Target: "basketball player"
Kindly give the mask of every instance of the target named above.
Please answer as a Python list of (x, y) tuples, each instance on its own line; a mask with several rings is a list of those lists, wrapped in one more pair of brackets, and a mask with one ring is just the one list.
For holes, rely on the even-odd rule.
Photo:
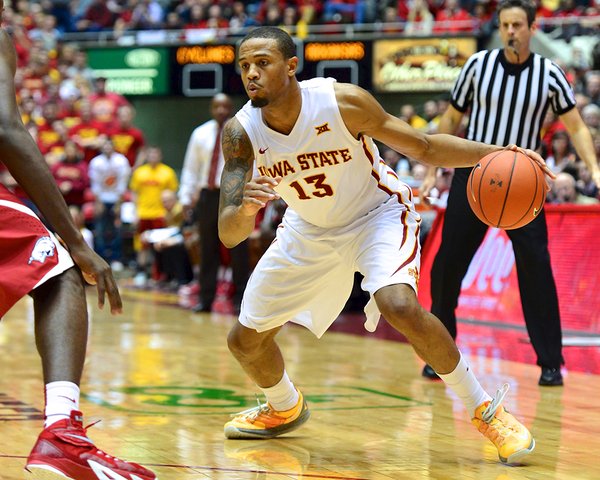
[(75, 225), (45, 161), (32, 138), (21, 122), (15, 99), (14, 80), (16, 57), (12, 42), (5, 29), (0, 32), (0, 157), (12, 175), (23, 188), (66, 244), (68, 252), (33, 212), (4, 187), (0, 187), (0, 318), (22, 297), (29, 293), (34, 304), (36, 345), (41, 356), (45, 386), (45, 426), (27, 460), (26, 469), (33, 478), (46, 479), (95, 480), (101, 479), (152, 480), (156, 478), (152, 472), (136, 464), (117, 459), (99, 450), (87, 436), (79, 409), (80, 383), (85, 357), (88, 328), (85, 294), (82, 273), (92, 283), (97, 285), (99, 308), (103, 307), (107, 295), (113, 315), (122, 311), (121, 299), (109, 266), (89, 248)]
[[(579, 155), (600, 188), (600, 172), (590, 132), (579, 114), (572, 89), (564, 73), (554, 62), (530, 51), (530, 41), (535, 31), (536, 3), (529, 0), (504, 0), (498, 5), (499, 31), (504, 48), (478, 52), (468, 59), (452, 91), (451, 103), (440, 120), (438, 133), (455, 134), (464, 114), (470, 110), (466, 139), (494, 144), (518, 143), (530, 149), (538, 149), (541, 144), (540, 134), (547, 109), (551, 108), (565, 126)], [(541, 371), (538, 384), (544, 386), (559, 386), (564, 384), (560, 369), (563, 362), (561, 325), (557, 293), (550, 260), (545, 209), (527, 226), (506, 232), (513, 246), (524, 319)], [(471, 168), (455, 169), (448, 199), (441, 244), (431, 270), (432, 313), (440, 318), (453, 337), (457, 336), (456, 309), (463, 279), (474, 255), (485, 237), (488, 227), (474, 215), (467, 201), (466, 186)], [(436, 169), (432, 167), (421, 188), (421, 195), (426, 198), (436, 181)], [(436, 369), (425, 364), (422, 375), (437, 380)]]
[[(529, 431), (502, 407), (507, 384), (492, 398), (483, 390), (441, 322), (418, 304), (416, 294), (419, 272), (420, 249), (418, 239), (420, 219), (413, 206), (411, 191), (379, 157), (373, 137), (407, 156), (436, 166), (472, 166), (484, 155), (502, 149), (445, 135), (425, 135), (385, 112), (369, 93), (353, 85), (336, 83), (331, 79), (314, 79), (299, 83), (295, 77), (298, 61), (290, 35), (277, 28), (263, 27), (254, 30), (241, 41), (238, 60), (249, 101), (223, 129), (223, 149), (226, 161), (221, 181), (219, 229), (222, 242), (230, 248), (247, 238), (254, 227), (256, 213), (270, 200), (281, 197), (289, 206), (274, 241), (259, 262), (247, 285), (239, 318), (228, 337), (229, 348), (249, 376), (265, 392), (267, 403), (239, 414), (224, 426), (226, 438), (269, 438), (294, 430), (308, 419), (309, 411), (303, 396), (288, 377), (275, 336), (288, 320), (303, 325), (320, 338), (340, 313), (351, 291), (355, 270), (363, 274), (362, 287), (372, 295), (365, 309), (367, 330), (375, 330), (380, 314), (409, 340), (416, 352), (433, 366), (463, 401), (475, 426), (497, 446), (501, 461), (511, 463), (534, 450), (535, 441)], [(533, 151), (524, 151), (547, 171), (542, 159)], [(254, 160), (261, 176), (252, 178)]]

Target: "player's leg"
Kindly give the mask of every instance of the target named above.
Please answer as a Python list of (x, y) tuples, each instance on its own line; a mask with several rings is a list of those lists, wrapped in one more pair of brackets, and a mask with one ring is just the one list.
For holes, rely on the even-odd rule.
[[(35, 316), (35, 335), (37, 348), (41, 358), (45, 383), (60, 381), (67, 381), (79, 385), (84, 365), (88, 332), (88, 321), (82, 275), (77, 268), (71, 268), (58, 276), (51, 278), (30, 293), (33, 299)], [(67, 411), (65, 417), (67, 419), (71, 411)]]
[(280, 349), (275, 341), (275, 337), (282, 327), (278, 327), (264, 332), (260, 332), (236, 322), (228, 336), (228, 346), (230, 351), (248, 375), (259, 387), (264, 388), (273, 386), (281, 379), (284, 373), (284, 360)]
[(88, 327), (88, 322), (83, 279), (79, 270), (74, 267), (57, 276), (50, 278), (31, 293), (34, 303), (36, 343), (42, 362), (44, 375), (46, 404), (45, 408), (46, 424), (28, 458), (26, 470), (32, 478), (54, 479), (93, 480), (100, 478), (113, 478), (152, 480), (156, 478), (153, 473), (137, 464), (117, 459), (99, 450), (87, 436), (79, 406), (79, 385), (85, 359)]
[(525, 321), (530, 339), (537, 355), (537, 364), (543, 369), (538, 384), (549, 386), (559, 386), (563, 384), (560, 368), (563, 362), (562, 351), (562, 335), (557, 292), (552, 270), (548, 248), (548, 235), (544, 209), (533, 222), (521, 228), (507, 231), (508, 235), (512, 242), (515, 256), (521, 300)]
[(434, 316), (419, 305), (415, 292), (410, 285), (397, 284), (383, 287), (374, 294), (377, 304), (384, 318), (396, 329), (405, 336), (420, 357), (435, 369), (441, 378), (457, 395), (465, 405), (474, 425), (497, 446), (500, 460), (505, 463), (514, 463), (533, 451), (535, 442), (529, 430), (504, 409), (502, 401), (508, 389), (507, 384), (497, 392), (493, 399), (485, 392), (456, 347), (455, 343), (442, 323)]
[(313, 241), (297, 230), (285, 227), (278, 229), (277, 239), (260, 259), (246, 287), (238, 323), (232, 329), (228, 339), (229, 348), (249, 376), (265, 395), (267, 402), (237, 415), (225, 425), (225, 435), (229, 438), (271, 438), (293, 430), (309, 419), (309, 411), (302, 394), (294, 385), (286, 373), (282, 354), (275, 340), (276, 335), (282, 325), (290, 321), (304, 325), (319, 338), (340, 313), (351, 290), (353, 278), (352, 267), (341, 258), (335, 241)]
[(74, 267), (57, 276), (49, 279), (31, 293), (34, 301), (36, 342), (42, 361), (44, 375), (46, 404), (45, 408), (46, 424), (28, 458), (26, 469), (30, 478), (53, 479), (94, 480), (100, 478), (114, 478), (151, 480), (156, 478), (154, 474), (140, 465), (118, 459), (99, 450), (87, 436), (79, 406), (79, 385), (85, 359), (88, 325), (85, 295), (81, 273)]
[(248, 375), (262, 391), (266, 398), (266, 402), (237, 415), (225, 425), (224, 430), (226, 438), (270, 438), (287, 433), (301, 426), (310, 416), (309, 410), (301, 392), (293, 384), (286, 373), (283, 356), (274, 338), (282, 327), (278, 327), (260, 333), (237, 322), (230, 332), (228, 338), (229, 349)]
[[(444, 381), (463, 401), (475, 425), (496, 444), (502, 462), (513, 462), (533, 449), (535, 443), (528, 430), (505, 411), (500, 404), (506, 392), (502, 391), (493, 399), (485, 392), (460, 354), (451, 336), (439, 319), (421, 307), (416, 296), (420, 260), (418, 242), (419, 218), (417, 214), (400, 205), (391, 203), (381, 208), (364, 230), (357, 235), (356, 241), (359, 246), (357, 261), (359, 269), (364, 276), (363, 286), (374, 298), (379, 311), (392, 326), (405, 336), (423, 360), (432, 364)], [(386, 231), (386, 236), (379, 235), (380, 231)]]

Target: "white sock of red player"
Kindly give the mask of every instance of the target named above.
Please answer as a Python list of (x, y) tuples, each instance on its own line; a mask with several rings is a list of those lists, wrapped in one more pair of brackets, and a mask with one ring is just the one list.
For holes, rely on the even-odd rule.
[(46, 384), (45, 389), (45, 396), (46, 400), (45, 411), (45, 428), (60, 420), (70, 417), (71, 410), (79, 410), (80, 388), (74, 383), (66, 381), (57, 381)]
[(261, 388), (266, 397), (269, 404), (277, 411), (285, 411), (294, 407), (298, 402), (299, 396), (298, 392), (289, 378), (285, 370), (282, 378), (275, 386), (267, 388)]

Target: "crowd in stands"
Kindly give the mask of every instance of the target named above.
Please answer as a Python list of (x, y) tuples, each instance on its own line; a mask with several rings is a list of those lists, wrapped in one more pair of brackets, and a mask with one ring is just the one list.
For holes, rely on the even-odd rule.
[[(405, 23), (395, 28), (406, 33), (442, 33), (474, 30), (473, 19), (489, 23), (495, 8), (495, 0), (418, 0), (402, 1), (340, 0), (266, 0), (262, 1), (200, 0), (167, 1), (137, 0), (26, 1), (18, 0), (5, 8), (4, 25), (14, 40), (18, 61), (15, 79), (17, 98), (23, 121), (45, 157), (60, 189), (87, 238), (117, 271), (125, 264), (137, 265), (139, 276), (146, 277), (150, 268), (144, 249), (152, 249), (162, 277), (181, 286), (193, 279), (194, 252), (181, 236), (141, 235), (133, 234), (169, 228), (181, 229), (185, 222), (176, 195), (178, 184), (175, 172), (162, 162), (161, 148), (146, 145), (143, 132), (135, 126), (135, 110), (125, 97), (106, 90), (106, 79), (95, 75), (88, 65), (86, 52), (73, 43), (63, 42), (63, 35), (72, 32), (89, 32), (105, 30), (228, 28), (233, 32), (255, 24), (299, 27), (305, 24), (355, 22)], [(598, 203), (599, 193), (583, 163), (578, 159), (563, 126), (548, 112), (543, 133), (543, 154), (554, 171), (561, 174), (548, 195), (549, 202)], [(593, 71), (592, 62), (575, 60), (570, 65), (562, 65), (577, 94), (578, 107), (594, 138), (596, 154), (600, 156), (600, 63)], [(448, 100), (440, 98), (420, 105), (404, 105), (397, 115), (414, 127), (434, 133)], [(274, 204), (265, 212), (263, 221), (251, 238), (253, 263), (270, 242), (286, 205)], [(598, 1), (547, 0), (541, 2), (539, 15), (600, 15)], [(425, 167), (381, 146), (382, 157), (416, 190), (425, 175)], [(453, 171), (440, 170), (436, 187), (437, 205), (444, 206)], [(29, 202), (0, 162), (0, 181)], [(140, 191), (139, 177), (156, 176), (156, 189)], [(138, 256), (123, 242), (134, 241)]]
[[(226, 0), (50, 0), (31, 1), (17, 0), (9, 10), (9, 22), (26, 30), (32, 39), (39, 39), (50, 49), (55, 46), (57, 40), (63, 33), (111, 31), (117, 32), (166, 29), (229, 29), (234, 33), (246, 27), (265, 25), (288, 27), (302, 35), (308, 25), (348, 24), (380, 24), (383, 30), (415, 34), (472, 32), (489, 30), (489, 25), (494, 16), (497, 0), (261, 0), (254, 1)], [(546, 17), (556, 19), (600, 15), (600, 5), (597, 0), (540, 0), (537, 18), (543, 22)], [(598, 33), (598, 25), (568, 22), (566, 36)], [(398, 24), (388, 30), (385, 24)], [(548, 31), (555, 27), (547, 25), (543, 28)]]

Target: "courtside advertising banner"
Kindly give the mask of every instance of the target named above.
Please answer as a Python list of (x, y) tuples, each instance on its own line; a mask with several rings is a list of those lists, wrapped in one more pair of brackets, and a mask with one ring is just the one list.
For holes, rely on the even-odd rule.
[[(558, 293), (563, 330), (571, 330), (600, 333), (600, 295), (597, 287), (600, 283), (600, 206), (548, 205), (545, 207), (549, 236), (549, 250)], [(482, 244), (476, 254), (463, 281), (457, 312), (457, 319), (475, 319), (479, 321), (524, 325), (515, 262), (511, 241), (503, 230), (490, 228)], [(443, 221), (443, 214), (439, 213), (423, 247), (419, 291), (419, 299), (426, 310), (431, 307), (430, 284), (431, 266), (440, 244)]]

